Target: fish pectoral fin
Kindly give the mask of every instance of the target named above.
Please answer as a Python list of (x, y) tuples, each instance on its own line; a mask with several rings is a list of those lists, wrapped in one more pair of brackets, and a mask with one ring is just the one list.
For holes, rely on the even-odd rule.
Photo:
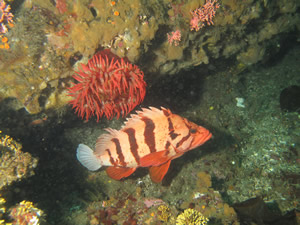
[(156, 183), (157, 183), (161, 182), (164, 177), (166, 174), (169, 168), (171, 160), (170, 160), (165, 163), (159, 166), (153, 166), (149, 168), (150, 176), (152, 181)]
[(168, 151), (164, 150), (166, 151), (161, 151), (153, 153), (151, 153), (145, 156), (140, 159), (140, 165), (138, 166), (145, 167), (154, 166), (158, 166), (166, 162), (171, 158), (168, 155)]
[(115, 167), (111, 166), (106, 169), (106, 171), (109, 177), (113, 178), (111, 179), (119, 180), (125, 177), (127, 177), (131, 175), (136, 169), (137, 168), (120, 167)]

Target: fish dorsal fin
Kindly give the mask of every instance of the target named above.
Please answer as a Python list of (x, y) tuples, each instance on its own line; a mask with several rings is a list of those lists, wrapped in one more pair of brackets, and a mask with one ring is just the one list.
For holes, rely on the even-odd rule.
[(119, 133), (120, 131), (114, 129), (108, 128), (105, 129), (108, 133), (103, 134), (99, 136), (96, 142), (95, 149), (96, 154), (98, 155), (102, 155), (109, 146), (110, 145), (108, 145), (112, 138), (115, 138), (119, 136)]
[(106, 171), (109, 177), (113, 178), (111, 179), (119, 180), (125, 177), (127, 177), (131, 175), (136, 169), (136, 168), (117, 167), (111, 167), (113, 166), (106, 168)]
[(153, 166), (149, 168), (150, 176), (151, 180), (156, 183), (157, 183), (161, 182), (164, 177), (166, 174), (169, 168), (171, 160), (170, 160), (165, 163), (159, 166)]
[(158, 118), (164, 116), (164, 110), (166, 110), (166, 109), (162, 107), (161, 110), (157, 108), (153, 107), (149, 107), (149, 109), (147, 108), (142, 108), (142, 110), (140, 111), (136, 111), (136, 114), (131, 114), (131, 115), (124, 124), (122, 128), (122, 129), (125, 128), (133, 127), (137, 126), (138, 123), (140, 123), (144, 124), (141, 119), (145, 117), (147, 117), (153, 119)]
[(141, 167), (158, 166), (166, 162), (171, 158), (168, 155), (168, 151), (166, 150), (164, 151), (160, 151), (152, 153), (149, 154), (145, 156), (140, 159), (140, 165)]

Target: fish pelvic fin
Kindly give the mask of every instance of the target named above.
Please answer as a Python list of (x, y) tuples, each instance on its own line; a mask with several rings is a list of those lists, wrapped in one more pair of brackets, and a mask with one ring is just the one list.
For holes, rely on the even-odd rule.
[(77, 158), (81, 164), (91, 171), (95, 171), (101, 168), (101, 165), (99, 160), (94, 153), (94, 151), (86, 145), (82, 144), (79, 144), (77, 150), (77, 155), (76, 153)]
[(170, 160), (165, 163), (159, 166), (155, 166), (149, 167), (150, 177), (152, 181), (156, 183), (160, 183), (162, 181), (168, 170), (171, 162), (171, 160)]

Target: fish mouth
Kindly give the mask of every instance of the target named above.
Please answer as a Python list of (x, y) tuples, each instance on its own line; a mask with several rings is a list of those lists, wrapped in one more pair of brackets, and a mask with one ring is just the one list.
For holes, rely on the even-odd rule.
[(202, 127), (201, 127), (199, 128), (198, 129), (198, 134), (195, 136), (193, 141), (192, 142), (192, 146), (198, 147), (199, 146), (203, 144), (207, 141), (212, 137), (212, 134), (206, 129)]

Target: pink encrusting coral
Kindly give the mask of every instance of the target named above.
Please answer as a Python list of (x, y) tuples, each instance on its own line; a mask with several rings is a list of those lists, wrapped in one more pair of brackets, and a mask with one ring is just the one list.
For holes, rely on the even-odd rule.
[(8, 31), (7, 25), (9, 25), (13, 23), (13, 15), (10, 11), (10, 6), (5, 4), (4, 0), (0, 0), (0, 36)]
[(181, 32), (180, 30), (176, 30), (176, 31), (171, 32), (171, 34), (167, 34), (168, 38), (168, 41), (170, 45), (175, 44), (173, 45), (178, 46), (180, 41), (181, 41)]
[(98, 121), (102, 116), (106, 116), (108, 119), (112, 119), (115, 115), (118, 118), (127, 114), (135, 107), (143, 101), (146, 91), (146, 82), (143, 80), (144, 74), (136, 65), (132, 65), (126, 58), (122, 58), (122, 59), (110, 52), (111, 51), (107, 49), (98, 53), (91, 59), (89, 61), (87, 65), (81, 64), (81, 69), (72, 77), (78, 82), (69, 89), (69, 96), (73, 97), (70, 103), (81, 118), (89, 119), (92, 115), (96, 115)]
[(217, 2), (219, 0), (207, 0), (205, 4), (201, 7), (197, 9), (195, 9), (192, 13), (191, 11), (192, 17), (192, 18), (190, 21), (190, 29), (193, 30), (197, 31), (204, 27), (206, 23), (206, 25), (212, 25), (214, 24), (212, 19), (215, 15), (216, 11), (220, 6)]
[(65, 14), (63, 13), (67, 12), (68, 9), (67, 8), (66, 0), (56, 0), (56, 7), (58, 11), (60, 14)]
[(144, 203), (147, 208), (149, 208), (153, 206), (156, 206), (161, 205), (166, 203), (161, 199), (152, 199), (146, 198), (145, 200), (144, 198)]

